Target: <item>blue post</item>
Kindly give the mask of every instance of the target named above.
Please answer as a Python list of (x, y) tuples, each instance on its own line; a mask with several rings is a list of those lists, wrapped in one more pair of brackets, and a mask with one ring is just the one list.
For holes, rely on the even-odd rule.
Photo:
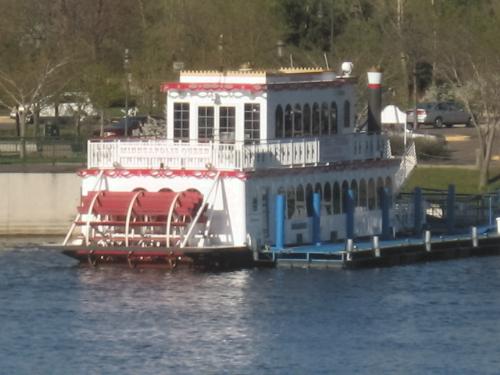
[(382, 227), (382, 231), (381, 235), (382, 239), (389, 239), (391, 235), (390, 230), (390, 217), (389, 212), (390, 214), (391, 199), (390, 192), (388, 188), (381, 188), (381, 192), (380, 194), (381, 200), (380, 205), (381, 209)]
[(455, 185), (451, 184), (450, 184), (448, 188), (447, 203), (447, 218), (446, 216), (447, 229), (448, 233), (453, 233), (455, 225), (455, 202), (456, 198), (455, 193)]
[(420, 187), (416, 187), (414, 190), (413, 196), (414, 210), (414, 230), (416, 234), (420, 234), (422, 230), (423, 223), (422, 216), (422, 191)]
[(349, 240), (354, 238), (354, 197), (353, 193), (351, 189), (348, 189), (344, 198), (344, 202), (346, 209), (346, 236)]
[(276, 196), (276, 201), (275, 217), (276, 221), (275, 228), (275, 244), (276, 248), (280, 249), (284, 249), (285, 227), (285, 196), (281, 194)]
[(314, 244), (319, 245), (321, 241), (320, 227), (321, 205), (321, 198), (319, 193), (313, 193), (313, 200), (312, 204), (313, 208), (313, 226), (312, 239)]

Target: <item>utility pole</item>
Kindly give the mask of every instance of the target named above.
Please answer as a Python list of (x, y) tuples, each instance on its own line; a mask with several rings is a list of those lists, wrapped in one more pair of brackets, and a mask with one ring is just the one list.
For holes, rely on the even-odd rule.
[(330, 39), (329, 43), (330, 51), (330, 55), (333, 55), (334, 35), (334, 4), (333, 0), (331, 0), (330, 5)]
[(125, 82), (125, 115), (125, 123), (124, 136), (128, 138), (128, 115), (129, 111), (128, 107), (129, 87), (129, 51), (127, 47), (124, 52), (124, 60)]
[(432, 47), (433, 48), (432, 53), (432, 83), (433, 87), (435, 85), (435, 81), (437, 65), (436, 61), (437, 57), (437, 30), (436, 26), (437, 22), (437, 13), (435, 5), (435, 0), (431, 0), (432, 12), (432, 32), (433, 36)]
[(223, 34), (220, 34), (218, 40), (217, 46), (219, 57), (219, 61), (220, 71), (223, 72), (224, 70), (224, 38)]
[(403, 35), (404, 11), (404, 0), (397, 0), (396, 24), (400, 47), (400, 57), (402, 73), (403, 80), (405, 88), (407, 103), (411, 102), (410, 101), (411, 95), (409, 91), (409, 76), (408, 57), (406, 53), (405, 42)]

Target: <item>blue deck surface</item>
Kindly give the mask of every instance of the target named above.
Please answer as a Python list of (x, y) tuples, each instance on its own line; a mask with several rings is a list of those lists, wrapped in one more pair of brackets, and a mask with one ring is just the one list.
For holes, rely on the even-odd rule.
[[(316, 245), (310, 244), (298, 246), (293, 246), (281, 248), (271, 247), (271, 252), (275, 253), (294, 254), (312, 253), (319, 254), (331, 254), (344, 252), (346, 250), (346, 246), (345, 242), (340, 242), (336, 243), (321, 243)], [(379, 246), (382, 250), (384, 248), (405, 247), (415, 245), (424, 245), (424, 238), (423, 237), (405, 237), (389, 240), (379, 240)], [(471, 240), (471, 233), (457, 233), (459, 234), (445, 235), (439, 235), (431, 236), (431, 243), (449, 242), (465, 240)], [(366, 250), (372, 250), (373, 246), (371, 241), (362, 240), (358, 241), (354, 240), (353, 244), (355, 250), (359, 251)], [(477, 232), (479, 237), (487, 236), (492, 230), (496, 230), (496, 227), (490, 226), (477, 227)]]

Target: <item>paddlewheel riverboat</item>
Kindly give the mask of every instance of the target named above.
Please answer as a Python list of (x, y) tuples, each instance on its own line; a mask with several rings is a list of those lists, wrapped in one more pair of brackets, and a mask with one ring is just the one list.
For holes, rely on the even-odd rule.
[[(254, 254), (276, 244), (275, 196), (285, 196), (284, 245), (336, 241), (350, 237), (374, 235), (384, 230), (380, 204), (382, 192), (397, 191), (417, 161), (411, 147), (401, 159), (392, 156), (389, 142), (380, 131), (380, 98), (381, 72), (369, 72), (369, 102), (368, 125), (363, 131), (356, 130), (354, 116), (356, 79), (351, 74), (352, 64), (344, 63), (340, 74), (320, 69), (282, 69), (275, 71), (181, 71), (179, 82), (163, 84), (162, 89), (166, 96), (166, 139), (134, 138), (97, 139), (88, 141), (88, 167), (78, 173), (82, 177), (81, 198), (76, 217), (64, 241), (65, 253), (89, 264), (123, 263), (133, 267), (145, 264), (172, 267), (182, 264), (217, 266), (237, 266), (251, 263)], [(313, 214), (321, 216), (320, 228), (313, 228)], [(313, 195), (320, 195), (319, 209), (313, 202)], [(348, 196), (353, 207), (349, 210)]]

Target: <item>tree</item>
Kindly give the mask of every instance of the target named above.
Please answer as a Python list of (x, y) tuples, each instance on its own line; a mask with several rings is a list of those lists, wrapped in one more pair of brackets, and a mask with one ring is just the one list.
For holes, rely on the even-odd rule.
[(24, 0), (16, 2), (3, 0), (9, 4), (5, 6), (5, 18), (1, 30), (3, 37), (0, 47), (0, 53), (2, 57), (0, 64), (0, 105), (7, 107), (14, 107), (18, 109), (21, 145), (21, 158), (25, 157), (26, 151), (25, 147), (26, 125), (28, 111), (34, 111), (65, 83), (62, 72), (70, 60), (70, 51), (62, 46), (61, 40), (58, 36), (60, 31), (50, 14), (54, 7), (47, 1)]
[(500, 31), (500, 5), (496, 2), (485, 2), (471, 6), (465, 5), (458, 7), (445, 8), (447, 24), (442, 24), (440, 32), (444, 37), (439, 47), (441, 54), (441, 59), (439, 63), (439, 72), (442, 79), (446, 80), (455, 96), (463, 102), (467, 110), (472, 114), (471, 123), (475, 127), (478, 138), (478, 148), (477, 153), (479, 172), (479, 188), (484, 189), (489, 181), (489, 168), (494, 140), (500, 127), (500, 47), (497, 42)]

